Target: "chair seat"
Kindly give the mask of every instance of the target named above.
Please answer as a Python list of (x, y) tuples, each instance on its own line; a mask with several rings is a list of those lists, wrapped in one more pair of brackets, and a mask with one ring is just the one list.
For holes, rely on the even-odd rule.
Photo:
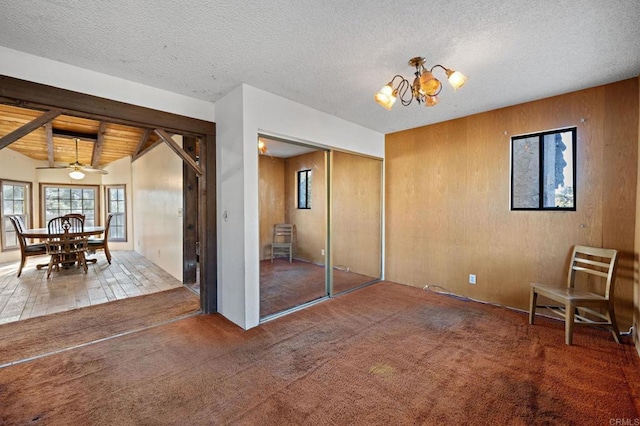
[(565, 286), (561, 287), (552, 285), (533, 283), (530, 286), (536, 289), (538, 294), (554, 299), (560, 298), (562, 300), (567, 300), (573, 302), (587, 302), (591, 301), (598, 302), (604, 302), (609, 301), (604, 296), (584, 290), (574, 288), (570, 288)]
[(25, 248), (25, 252), (34, 253), (41, 252), (46, 253), (46, 246), (43, 242), (38, 244), (34, 244), (28, 245)]
[(90, 247), (93, 246), (100, 246), (104, 245), (104, 240), (102, 239), (88, 239), (88, 244)]

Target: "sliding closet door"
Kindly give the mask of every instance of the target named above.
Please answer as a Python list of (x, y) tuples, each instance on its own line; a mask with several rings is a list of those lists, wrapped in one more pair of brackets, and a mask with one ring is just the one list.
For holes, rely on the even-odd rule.
[(331, 205), (332, 215), (331, 219), (332, 275), (332, 295), (350, 290), (365, 284), (377, 281), (381, 276), (381, 255), (382, 237), (381, 230), (382, 160), (346, 153), (333, 151), (331, 155)]
[[(259, 156), (260, 260), (260, 317), (265, 318), (327, 296), (325, 251), (327, 230), (327, 197), (326, 164), (328, 160), (328, 152), (311, 147), (303, 147), (278, 141), (266, 140), (267, 152)], [(271, 255), (275, 224), (292, 224), (293, 230), (291, 250), (291, 259), (284, 250), (272, 260)]]

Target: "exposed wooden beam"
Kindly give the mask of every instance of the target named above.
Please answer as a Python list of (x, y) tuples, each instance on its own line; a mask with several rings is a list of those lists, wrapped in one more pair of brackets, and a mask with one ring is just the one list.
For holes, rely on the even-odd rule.
[(202, 170), (195, 160), (190, 157), (170, 136), (168, 133), (161, 129), (155, 129), (154, 131), (176, 154), (182, 158), (184, 162), (190, 166), (197, 175), (199, 177), (203, 175), (203, 171)]
[(106, 123), (103, 121), (101, 121), (98, 128), (97, 139), (94, 145), (92, 155), (91, 166), (94, 168), (98, 168), (99, 166), (101, 156), (104, 145), (104, 135), (106, 128)]
[(141, 137), (136, 148), (132, 157), (132, 161), (134, 161), (142, 155), (143, 149), (151, 133), (151, 129), (147, 128), (146, 128), (141, 136)]
[(198, 180), (199, 186), (199, 199), (200, 203), (199, 214), (200, 261), (200, 297), (203, 313), (208, 314), (217, 312), (217, 230), (215, 225), (217, 221), (216, 192), (216, 139), (215, 133), (200, 139), (200, 164), (204, 173)]
[(49, 122), (62, 113), (62, 110), (58, 109), (53, 109), (44, 113), (40, 116), (10, 133), (0, 139), (0, 149), (2, 149), (21, 138)]
[(47, 146), (48, 164), (49, 167), (54, 167), (55, 163), (54, 155), (53, 134), (53, 130), (51, 121), (45, 125), (46, 141)]
[(66, 109), (65, 113), (76, 116), (139, 127), (153, 127), (162, 128), (174, 133), (197, 136), (205, 134), (212, 134), (215, 130), (212, 122), (202, 120), (147, 108), (41, 84), (6, 76), (0, 76), (0, 103), (5, 103), (23, 107), (48, 110), (53, 108)]
[[(183, 284), (191, 284), (196, 282), (197, 273), (198, 211), (198, 177), (191, 168), (185, 163), (183, 163)], [(192, 137), (185, 137), (183, 139), (183, 149), (191, 159), (196, 159), (196, 151), (197, 139)]]

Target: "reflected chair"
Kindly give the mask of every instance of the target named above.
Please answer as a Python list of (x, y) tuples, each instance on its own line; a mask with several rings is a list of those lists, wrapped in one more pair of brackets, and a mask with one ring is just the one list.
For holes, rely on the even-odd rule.
[(271, 248), (271, 262), (273, 262), (274, 258), (280, 256), (288, 256), (290, 264), (292, 261), (292, 256), (293, 224), (274, 224), (273, 237)]
[(90, 252), (95, 252), (95, 250), (104, 250), (105, 255), (109, 264), (111, 264), (111, 256), (108, 244), (109, 231), (112, 219), (114, 215), (110, 213), (107, 217), (106, 224), (104, 232), (104, 238), (100, 239), (96, 239), (92, 238), (88, 240), (88, 246)]
[(52, 270), (55, 266), (56, 271), (59, 271), (59, 265), (67, 263), (69, 259), (73, 259), (73, 263), (77, 261), (78, 268), (82, 267), (85, 274), (88, 270), (85, 254), (88, 248), (87, 237), (75, 238), (71, 234), (66, 233), (57, 238), (48, 239), (45, 243), (46, 249), (46, 253), (51, 256), (47, 270), (47, 278), (49, 278)]
[(21, 257), (20, 265), (17, 273), (17, 277), (21, 277), (21, 273), (28, 257), (39, 256), (47, 254), (45, 243), (28, 244), (26, 239), (23, 234), (24, 226), (23, 228), (21, 218), (14, 216), (9, 216), (10, 221), (14, 227), (20, 247)]
[[(598, 248), (583, 246), (574, 246), (568, 273), (567, 284), (563, 286), (531, 283), (529, 323), (533, 325), (537, 308), (543, 308), (554, 316), (565, 320), (565, 343), (571, 346), (574, 326), (590, 326), (607, 328), (612, 332), (616, 342), (620, 344), (619, 331), (614, 314), (614, 288), (617, 263), (617, 251), (613, 249)], [(542, 296), (553, 301), (554, 305), (538, 305), (538, 296)], [(576, 280), (577, 274), (581, 275), (581, 280)], [(587, 289), (602, 289), (592, 291)]]

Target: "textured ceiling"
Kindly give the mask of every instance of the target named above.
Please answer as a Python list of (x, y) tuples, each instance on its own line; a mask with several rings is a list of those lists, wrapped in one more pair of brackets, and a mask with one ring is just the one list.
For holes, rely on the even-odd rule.
[[(520, 0), (500, 1), (456, 0), (440, 1), (380, 0), (361, 2), (338, 0), (211, 1), (201, 0), (132, 0), (128, 1), (34, 0), (26, 1), (0, 0), (0, 45), (77, 66), (208, 101), (215, 102), (242, 82), (384, 133), (406, 129), (629, 78), (640, 75), (640, 0)], [(406, 63), (412, 56), (425, 56), (429, 66), (437, 63), (462, 71), (470, 78), (466, 86), (455, 92), (445, 83), (439, 105), (429, 109), (415, 104), (386, 111), (375, 103), (372, 96), (395, 74), (412, 77), (412, 70)]]

